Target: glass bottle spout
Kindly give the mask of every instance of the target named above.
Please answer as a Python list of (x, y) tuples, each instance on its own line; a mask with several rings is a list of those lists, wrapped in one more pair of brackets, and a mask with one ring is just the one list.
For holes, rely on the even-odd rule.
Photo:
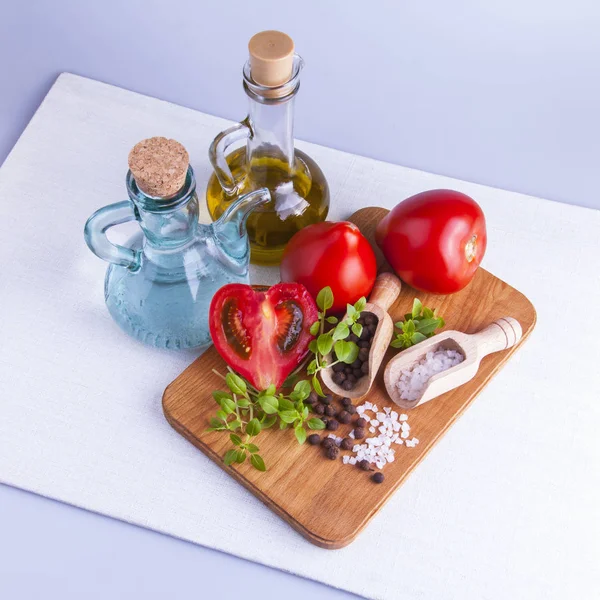
[(264, 187), (244, 195), (231, 204), (218, 220), (211, 225), (220, 250), (226, 253), (228, 258), (243, 259), (249, 252), (249, 242), (246, 227), (248, 217), (256, 208), (271, 201), (271, 195), (268, 188)]

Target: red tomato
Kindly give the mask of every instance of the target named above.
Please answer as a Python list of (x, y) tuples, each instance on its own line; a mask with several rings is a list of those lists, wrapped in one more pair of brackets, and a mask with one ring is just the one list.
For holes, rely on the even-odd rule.
[(228, 284), (219, 289), (212, 300), (209, 315), (210, 333), (216, 349), (230, 367), (261, 391), (274, 384), (278, 389), (287, 377), (300, 363), (308, 352), (308, 346), (313, 337), (309, 331), (311, 325), (318, 320), (318, 311), (314, 300), (301, 284), (282, 284), (268, 288), (237, 284)]
[(292, 237), (285, 249), (280, 267), (281, 281), (293, 281), (303, 284), (315, 299), (320, 290), (327, 286), (331, 287), (334, 297), (334, 304), (330, 311), (340, 313), (345, 311), (347, 303), (354, 303), (363, 296), (367, 297), (371, 291), (375, 281), (377, 270), (376, 259), (370, 244), (355, 225), (349, 222), (323, 222), (304, 227)]
[(417, 194), (399, 203), (379, 224), (376, 231), (376, 240), (387, 260), (401, 279), (410, 285), (424, 291), (441, 294), (450, 294), (463, 289), (472, 279), (485, 253), (487, 240), (485, 218), (480, 206), (467, 195), (451, 190), (432, 190)]

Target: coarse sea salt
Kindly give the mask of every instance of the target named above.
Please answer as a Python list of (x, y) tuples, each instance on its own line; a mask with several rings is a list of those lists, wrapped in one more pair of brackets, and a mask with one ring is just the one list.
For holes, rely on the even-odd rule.
[[(352, 449), (353, 455), (343, 457), (343, 464), (355, 465), (360, 461), (366, 460), (369, 464), (373, 464), (379, 469), (383, 469), (385, 465), (395, 461), (395, 450), (391, 445), (402, 445), (407, 448), (413, 448), (418, 442), (418, 438), (407, 439), (410, 434), (410, 426), (408, 422), (408, 417), (405, 413), (400, 415), (389, 407), (385, 407), (382, 412), (376, 405), (366, 402), (357, 407), (357, 413), (365, 418), (369, 424), (368, 431), (372, 434), (377, 434), (362, 440), (357, 440)], [(338, 443), (338, 437), (331, 434), (328, 436), (334, 438)], [(354, 431), (348, 435), (354, 439)], [(370, 417), (368, 413), (374, 414)]]
[[(402, 371), (399, 380), (395, 383), (402, 399), (410, 401), (418, 399), (421, 395), (426, 385), (430, 378), (438, 373), (445, 371), (459, 364), (464, 360), (464, 356), (459, 352), (455, 350), (442, 349), (440, 350), (427, 352), (423, 358), (411, 368)], [(400, 417), (407, 417), (404, 414)]]

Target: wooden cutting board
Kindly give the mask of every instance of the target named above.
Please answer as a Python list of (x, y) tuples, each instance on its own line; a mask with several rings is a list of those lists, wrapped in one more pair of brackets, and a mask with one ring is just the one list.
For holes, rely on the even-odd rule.
[[(210, 348), (165, 389), (163, 400), (164, 415), (173, 427), (310, 541), (321, 547), (331, 549), (340, 548), (352, 542), (447, 430), (472, 402), (493, 376), (522, 344), (535, 326), (536, 310), (525, 296), (480, 267), (472, 283), (461, 292), (448, 296), (438, 296), (417, 291), (405, 285), (397, 301), (389, 311), (395, 323), (411, 310), (414, 297), (419, 297), (425, 305), (436, 308), (446, 321), (446, 328), (472, 333), (503, 316), (512, 316), (520, 322), (523, 330), (522, 340), (517, 346), (484, 358), (476, 377), (463, 386), (408, 412), (411, 432), (421, 442), (415, 447), (396, 446), (396, 460), (384, 467), (385, 482), (379, 485), (372, 482), (368, 474), (351, 465), (326, 459), (319, 447), (298, 444), (291, 430), (268, 429), (260, 434), (258, 443), (268, 468), (268, 472), (258, 472), (249, 463), (227, 467), (221, 458), (230, 446), (229, 435), (219, 432), (205, 432), (210, 418), (218, 408), (211, 395), (213, 390), (223, 389), (223, 381), (211, 371), (226, 373), (226, 365), (214, 348)], [(350, 218), (371, 242), (377, 224), (388, 211), (380, 208), (364, 208)], [(384, 367), (397, 350), (389, 350), (371, 391), (365, 400), (375, 403), (381, 411), (386, 406), (398, 409), (388, 398), (383, 382)], [(352, 427), (343, 425), (334, 433), (343, 437)], [(387, 268), (382, 255), (376, 250), (380, 268)]]

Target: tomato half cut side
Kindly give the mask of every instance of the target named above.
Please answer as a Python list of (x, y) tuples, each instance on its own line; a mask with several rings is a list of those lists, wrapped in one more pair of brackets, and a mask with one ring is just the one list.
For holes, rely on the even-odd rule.
[(310, 327), (318, 318), (318, 311), (313, 299), (304, 286), (296, 283), (281, 283), (267, 289), (240, 284), (230, 284), (223, 287), (215, 294), (210, 306), (209, 323), (211, 336), (217, 350), (230, 367), (246, 379), (260, 391), (272, 384), (279, 388), (288, 376), (308, 354), (308, 346), (313, 337), (309, 331)]

